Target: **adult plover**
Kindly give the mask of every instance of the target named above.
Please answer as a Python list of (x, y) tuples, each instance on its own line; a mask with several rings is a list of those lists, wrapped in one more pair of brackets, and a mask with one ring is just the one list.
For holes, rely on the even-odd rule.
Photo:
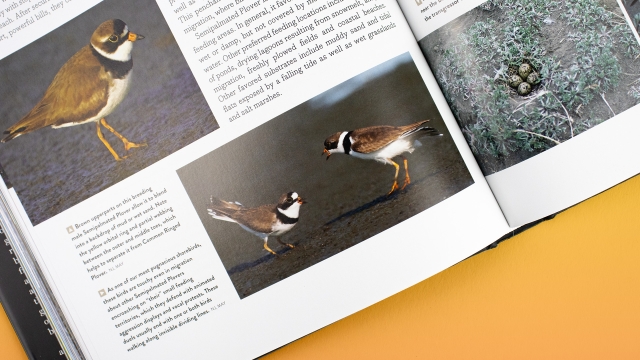
[(251, 208), (245, 207), (237, 202), (228, 202), (212, 197), (210, 199), (210, 204), (207, 209), (209, 214), (215, 219), (238, 223), (245, 230), (263, 239), (264, 243), (264, 249), (275, 255), (277, 254), (267, 246), (268, 236), (276, 236), (277, 241), (281, 244), (294, 249), (294, 245), (282, 242), (279, 237), (293, 228), (298, 221), (300, 206), (304, 203), (301, 197), (295, 192), (289, 192), (280, 197), (278, 204), (264, 205)]
[(123, 142), (125, 150), (147, 145), (143, 143), (137, 144), (129, 141), (106, 122), (105, 117), (112, 113), (125, 98), (129, 88), (131, 71), (133, 66), (131, 55), (133, 42), (144, 38), (144, 36), (130, 32), (127, 25), (119, 19), (104, 21), (93, 33), (89, 44), (81, 49), (62, 66), (47, 89), (43, 97), (27, 115), (4, 132), (7, 136), (2, 139), (3, 143), (24, 134), (49, 126), (56, 128), (72, 126), (92, 122), (97, 124), (97, 136), (117, 161), (127, 157), (120, 157), (103, 136), (100, 126), (101, 124)]
[(332, 153), (344, 153), (362, 159), (370, 159), (395, 166), (395, 178), (389, 195), (399, 188), (397, 180), (400, 166), (391, 159), (399, 155), (403, 159), (405, 171), (405, 180), (401, 191), (411, 182), (408, 171), (408, 161), (402, 154), (406, 152), (412, 153), (416, 147), (421, 145), (417, 139), (423, 136), (442, 136), (435, 128), (424, 126), (430, 120), (426, 120), (404, 126), (372, 126), (349, 131), (338, 132), (325, 139), (323, 155), (327, 154), (327, 161)]

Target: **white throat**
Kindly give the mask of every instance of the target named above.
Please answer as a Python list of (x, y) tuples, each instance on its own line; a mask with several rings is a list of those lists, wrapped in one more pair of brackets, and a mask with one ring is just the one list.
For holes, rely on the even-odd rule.
[(277, 208), (278, 211), (283, 214), (289, 218), (296, 219), (299, 217), (299, 212), (301, 204), (297, 202), (295, 202), (290, 206), (286, 209)]
[(331, 154), (336, 153), (345, 153), (345, 150), (343, 145), (344, 141), (345, 138), (348, 132), (347, 131), (343, 131), (345, 132), (342, 132), (339, 138), (337, 147), (338, 148), (329, 150), (329, 151)]
[(131, 58), (131, 54), (133, 42), (127, 40), (118, 47), (114, 53), (107, 53), (91, 44), (94, 50), (95, 50), (100, 54), (105, 57), (111, 60), (125, 62), (129, 61)]

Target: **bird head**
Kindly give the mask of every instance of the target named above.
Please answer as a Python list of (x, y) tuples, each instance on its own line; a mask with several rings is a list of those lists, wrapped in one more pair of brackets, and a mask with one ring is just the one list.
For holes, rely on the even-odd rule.
[(281, 196), (277, 206), (280, 212), (286, 215), (291, 218), (298, 218), (300, 206), (306, 202), (299, 196), (297, 192), (289, 192)]
[(91, 44), (94, 49), (103, 56), (111, 60), (126, 62), (131, 59), (132, 43), (138, 40), (144, 39), (144, 36), (129, 31), (128, 26), (122, 20), (116, 19), (108, 20), (99, 25), (91, 37)]
[(344, 153), (344, 149), (342, 147), (341, 141), (341, 136), (344, 132), (337, 132), (327, 138), (324, 142), (324, 149), (322, 155), (327, 155), (327, 161), (331, 155), (335, 152), (340, 152)]

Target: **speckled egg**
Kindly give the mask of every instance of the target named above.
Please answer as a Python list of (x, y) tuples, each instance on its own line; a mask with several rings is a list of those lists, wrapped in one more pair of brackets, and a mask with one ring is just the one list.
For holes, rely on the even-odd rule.
[(538, 73), (534, 71), (529, 74), (526, 79), (526, 82), (532, 85), (534, 85), (538, 83), (539, 81), (539, 75)]
[(522, 78), (518, 75), (516, 74), (509, 76), (509, 82), (508, 82), (511, 87), (516, 88), (523, 82)]
[(530, 93), (531, 91), (531, 86), (530, 84), (526, 82), (522, 82), (518, 87), (517, 90), (518, 94), (524, 96)]
[(524, 63), (519, 67), (518, 71), (519, 75), (524, 79), (526, 79), (533, 70), (531, 66), (532, 65), (526, 64), (528, 63)]

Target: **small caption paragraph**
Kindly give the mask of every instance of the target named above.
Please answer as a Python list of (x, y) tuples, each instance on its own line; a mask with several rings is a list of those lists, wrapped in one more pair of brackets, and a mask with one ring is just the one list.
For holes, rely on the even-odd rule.
[(453, 7), (458, 4), (460, 0), (448, 0), (450, 1), (442, 0), (428, 0), (423, 2), (427, 5), (421, 9), (421, 13), (425, 14), (423, 17), (424, 21), (426, 22), (433, 19), (438, 16), (444, 14)]
[(214, 301), (214, 296), (218, 293), (215, 276), (211, 274), (197, 277), (188, 274), (189, 267), (201, 245), (196, 243), (178, 252), (172, 256), (136, 274), (132, 274), (98, 292), (107, 313), (128, 351), (132, 351), (146, 346), (153, 342), (159, 341), (162, 337), (198, 320), (225, 305), (225, 301), (218, 300)]
[(96, 280), (122, 266), (127, 255), (140, 249), (146, 245), (158, 240), (169, 234), (181, 231), (181, 224), (172, 206), (169, 202), (166, 188), (156, 191), (149, 187), (127, 197), (115, 204), (83, 221), (68, 226), (66, 230), (76, 250), (92, 280)]
[(199, 43), (191, 49), (196, 55), (217, 99), (222, 104), (227, 121), (234, 121), (283, 95), (279, 86), (322, 62), (335, 57), (396, 27), (394, 20), (384, 4), (373, 0), (165, 0), (169, 2), (171, 11), (182, 25), (184, 36), (191, 36)]
[(69, 3), (75, 0), (65, 0), (61, 1), (51, 0), (17, 0), (13, 1), (7, 0), (0, 0), (0, 43), (5, 40), (12, 38), (22, 32), (29, 27), (34, 25), (40, 20), (51, 15), (56, 11), (62, 9), (66, 6), (70, 6)]

